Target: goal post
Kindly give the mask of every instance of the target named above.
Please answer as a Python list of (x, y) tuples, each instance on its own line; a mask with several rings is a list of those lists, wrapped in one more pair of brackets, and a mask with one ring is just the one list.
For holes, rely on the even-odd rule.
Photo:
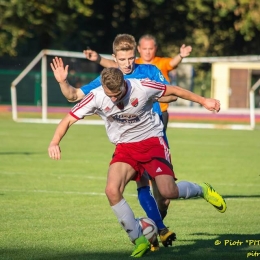
[[(40, 52), (28, 65), (18, 76), (11, 84), (11, 94), (12, 116), (13, 120), (17, 122), (21, 122), (44, 123), (50, 123), (58, 121), (56, 120), (48, 119), (47, 114), (48, 103), (47, 96), (47, 56), (56, 56), (61, 57), (72, 58), (87, 59), (83, 53), (79, 52), (66, 51), (52, 50), (45, 49)], [(41, 61), (41, 92), (42, 96), (41, 105), (41, 119), (27, 118), (18, 118), (17, 92), (16, 88), (18, 84), (36, 65), (36, 64)], [(109, 58), (111, 59), (113, 57), (111, 55), (101, 54), (102, 57)]]
[(256, 89), (260, 86), (260, 77), (256, 82), (251, 88), (249, 93), (250, 107), (250, 125), (253, 130), (255, 127), (255, 93)]
[[(57, 124), (60, 120), (48, 118), (48, 98), (47, 65), (47, 56), (55, 56), (69, 58), (82, 59), (86, 59), (84, 53), (79, 52), (52, 50), (45, 49), (40, 52), (28, 65), (15, 79), (11, 84), (11, 94), (12, 116), (13, 120), (17, 122), (38, 123), (52, 123)], [(17, 92), (17, 86), (21, 81), (40, 61), (41, 65), (41, 118), (20, 118), (18, 115)], [(176, 122), (169, 122), (168, 127), (179, 128), (197, 128), (220, 129), (247, 130), (251, 130), (255, 128), (255, 103), (254, 94), (255, 90), (259, 87), (260, 83), (260, 78), (252, 87), (249, 94), (250, 108), (248, 111), (248, 115), (250, 119), (250, 124), (222, 124), (218, 123), (212, 124), (198, 123)], [(212, 63), (218, 61), (259, 61), (259, 56), (235, 56), (233, 57), (204, 57), (196, 58), (194, 57), (190, 58), (188, 57), (184, 59), (182, 63), (188, 63), (192, 64), (199, 63)], [(81, 120), (77, 123), (82, 124), (103, 124), (101, 120), (88, 120)], [(100, 54), (103, 57), (107, 58), (112, 59), (112, 55)], [(193, 107), (188, 107), (192, 111)]]

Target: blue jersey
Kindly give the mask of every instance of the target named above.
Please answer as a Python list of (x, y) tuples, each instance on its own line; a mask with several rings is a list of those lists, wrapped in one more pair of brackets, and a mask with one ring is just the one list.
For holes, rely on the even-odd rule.
[[(123, 75), (125, 79), (130, 78), (143, 79), (147, 78), (154, 81), (159, 82), (166, 84), (169, 84), (164, 77), (161, 72), (156, 66), (148, 64), (135, 64), (135, 68), (133, 72), (130, 74)], [(86, 85), (82, 86), (81, 89), (86, 96), (91, 90), (92, 90), (100, 86), (101, 84), (101, 77), (99, 76), (94, 80)], [(153, 106), (153, 111), (157, 113), (161, 116), (161, 111), (158, 102), (155, 102)]]

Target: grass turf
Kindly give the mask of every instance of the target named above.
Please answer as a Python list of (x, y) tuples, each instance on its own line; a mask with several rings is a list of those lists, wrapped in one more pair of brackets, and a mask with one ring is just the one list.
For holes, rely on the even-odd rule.
[[(114, 147), (108, 140), (103, 126), (73, 125), (61, 143), (62, 161), (53, 161), (48, 157), (47, 148), (55, 129), (56, 125), (15, 123), (10, 119), (10, 115), (0, 114), (0, 260), (40, 260), (123, 259), (129, 258), (133, 248), (126, 235), (117, 222), (104, 194), (107, 169)], [(179, 180), (188, 180), (200, 183), (204, 181), (208, 182), (225, 197), (228, 208), (225, 214), (218, 213), (210, 204), (201, 199), (171, 201), (168, 215), (164, 223), (177, 233), (177, 239), (173, 247), (165, 248), (161, 247), (159, 251), (145, 255), (144, 259), (184, 260), (223, 259), (254, 259), (260, 257), (260, 231), (259, 226), (260, 204), (260, 152), (259, 131), (206, 130), (202, 129), (167, 129), (175, 172)], [(137, 216), (145, 216), (137, 200), (135, 183), (130, 182), (125, 191), (125, 197)]]

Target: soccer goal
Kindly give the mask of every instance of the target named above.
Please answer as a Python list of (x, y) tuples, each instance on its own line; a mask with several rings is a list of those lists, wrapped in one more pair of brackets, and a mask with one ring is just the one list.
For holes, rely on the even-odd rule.
[[(55, 50), (51, 50), (45, 49), (40, 52), (28, 65), (18, 76), (11, 84), (11, 94), (12, 116), (13, 120), (17, 122), (38, 123), (52, 123), (57, 124), (61, 119), (52, 119), (48, 118), (48, 89), (47, 85), (50, 84), (47, 82), (48, 76), (48, 71), (47, 66), (50, 66), (47, 61), (50, 57), (53, 58), (54, 56), (66, 58), (70, 58), (74, 60), (78, 61), (78, 59), (86, 59), (84, 54), (80, 52), (63, 51)], [(18, 109), (17, 94), (17, 87), (19, 90), (19, 84), (33, 69), (37, 64), (38, 66), (40, 62), (40, 76), (41, 80), (40, 85), (41, 90), (40, 97), (41, 95), (41, 100), (37, 106), (37, 108), (41, 107), (41, 118), (23, 118), (19, 117)], [(93, 123), (100, 124), (102, 123), (97, 120), (82, 120), (78, 123), (89, 124)], [(112, 55), (100, 54), (104, 57), (112, 59)]]
[[(48, 69), (47, 69), (49, 65), (47, 59), (48, 58), (56, 56), (65, 58), (82, 59), (86, 59), (84, 54), (80, 52), (63, 51), (53, 50), (42, 50), (29, 64), (18, 76), (11, 84), (11, 94), (12, 116), (13, 120), (17, 122), (38, 123), (52, 123), (57, 124), (61, 119), (54, 119), (48, 118), (48, 90), (47, 85), (49, 84), (47, 81), (48, 77)], [(19, 88), (19, 84), (24, 78), (27, 74), (31, 72), (36, 65), (40, 65), (40, 76), (41, 102), (38, 103), (38, 109), (40, 106), (41, 118), (25, 118), (19, 117), (18, 109), (17, 96), (17, 88)], [(216, 124), (194, 123), (185, 123), (171, 122), (167, 125), (170, 127), (177, 128), (207, 128), (212, 129), (216, 128), (218, 129), (251, 130), (255, 128), (255, 97), (254, 93), (256, 89), (260, 86), (260, 80), (258, 80), (251, 89), (250, 94), (250, 109), (247, 111), (250, 111), (250, 124), (245, 125), (241, 124), (233, 124), (229, 125), (225, 124)], [(241, 57), (237, 57), (199, 58), (185, 58), (183, 63), (191, 63), (206, 62), (211, 63), (215, 61), (224, 60), (228, 61), (241, 60)], [(103, 124), (102, 120), (91, 120), (87, 119), (85, 120), (79, 120), (78, 123), (83, 124)], [(101, 54), (101, 56), (112, 59), (111, 55)], [(190, 107), (189, 109), (191, 110), (194, 108)], [(257, 56), (258, 60), (260, 58)]]

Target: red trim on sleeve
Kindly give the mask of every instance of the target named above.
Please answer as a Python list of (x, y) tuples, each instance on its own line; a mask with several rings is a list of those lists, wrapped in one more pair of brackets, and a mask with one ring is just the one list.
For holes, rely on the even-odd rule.
[(75, 113), (74, 115), (72, 111), (70, 111), (69, 114), (73, 117), (78, 120), (82, 119), (78, 117), (75, 115)]
[(75, 112), (80, 109), (85, 105), (91, 101), (94, 97), (94, 95), (91, 91), (89, 94), (84, 97), (85, 98), (81, 100), (83, 101), (81, 101), (74, 106), (71, 111), (74, 112)]
[(166, 91), (166, 84), (165, 86), (165, 90), (164, 90), (162, 95), (161, 96), (161, 97), (164, 96), (164, 95)]
[(162, 83), (154, 81), (149, 80), (145, 79), (147, 80), (141, 80), (141, 84), (146, 87), (148, 87), (160, 90), (165, 90), (166, 86), (164, 83)]

